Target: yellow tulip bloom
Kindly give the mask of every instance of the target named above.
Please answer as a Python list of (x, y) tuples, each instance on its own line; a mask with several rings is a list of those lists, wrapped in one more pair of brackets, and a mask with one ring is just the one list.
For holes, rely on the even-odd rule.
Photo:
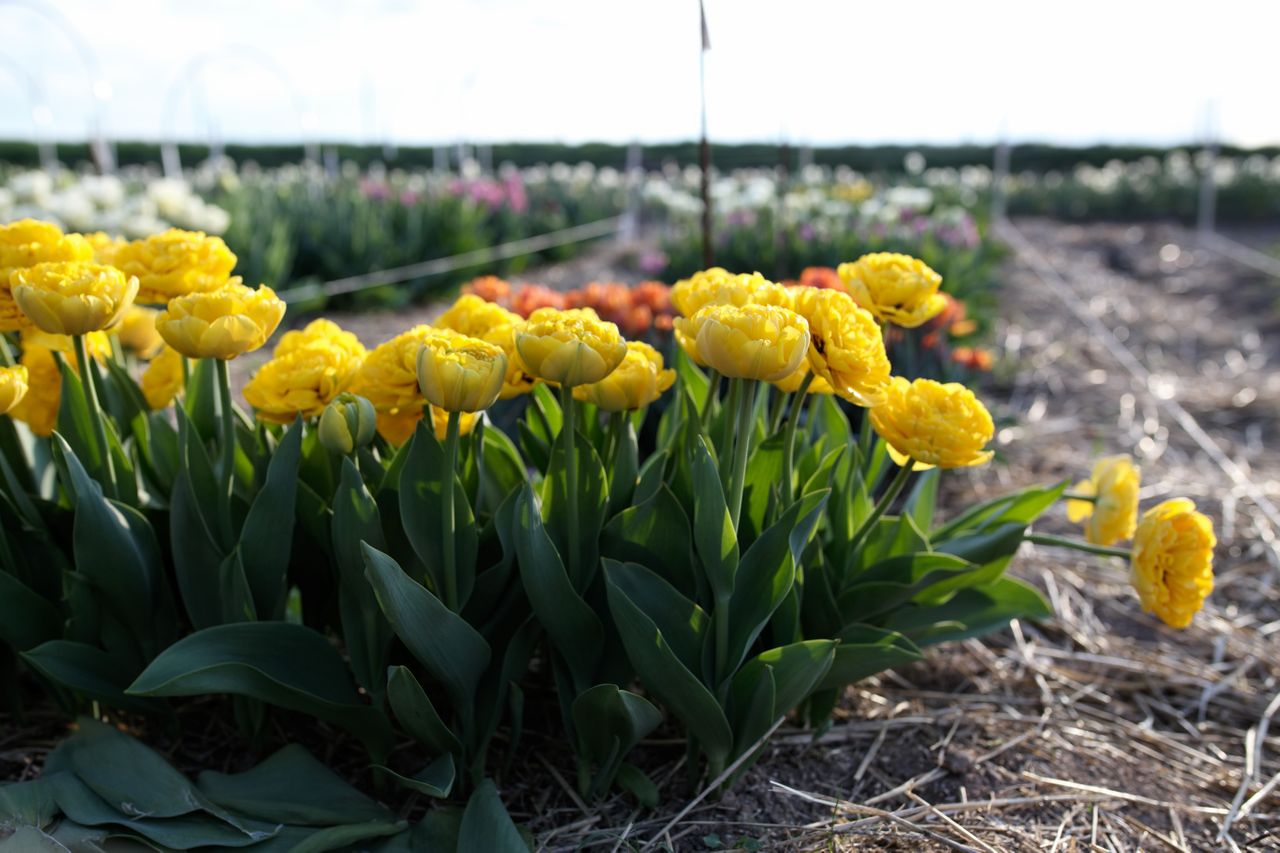
[(227, 360), (260, 348), (277, 328), (285, 313), (285, 305), (268, 286), (261, 285), (255, 290), (238, 283), (232, 283), (216, 291), (193, 293), (173, 299), (156, 320), (157, 329), (168, 345), (189, 358), (211, 358)]
[(527, 373), (542, 380), (571, 387), (601, 381), (621, 363), (627, 352), (626, 344), (615, 324), (601, 320), (593, 309), (558, 310), (553, 308), (542, 308), (535, 311), (523, 325), (516, 330), (515, 345), (519, 358)]
[(699, 310), (689, 325), (696, 328), (696, 353), (710, 366), (726, 377), (759, 380), (769, 382), (778, 381), (794, 373), (806, 356), (809, 345), (808, 325), (804, 318), (789, 309), (765, 305), (748, 304), (741, 307), (730, 305), (709, 305)]
[(969, 389), (957, 383), (941, 383), (927, 379), (917, 379), (912, 383), (901, 377), (893, 377), (887, 388), (884, 401), (869, 410), (872, 427), (887, 442), (890, 455), (897, 464), (904, 465), (910, 459), (915, 461), (915, 469), (968, 467), (988, 462), (994, 453), (983, 449), (994, 435), (994, 425), (988, 410)]
[(144, 304), (165, 304), (175, 297), (218, 290), (232, 281), (230, 276), (237, 259), (220, 237), (177, 229), (170, 230), (119, 246), (112, 252), (112, 263), (129, 275), (137, 277), (140, 283), (138, 302)]
[(491, 406), (501, 391), (507, 372), (507, 357), (500, 346), (453, 332), (447, 332), (427, 340), (418, 353), (417, 369), (420, 391), (430, 404), (447, 412), (479, 412)]
[(797, 312), (807, 319), (810, 333), (809, 362), (815, 376), (826, 380), (839, 396), (860, 406), (869, 407), (881, 402), (890, 379), (891, 369), (880, 328), (870, 313), (860, 307), (846, 294), (837, 290), (808, 288), (809, 292), (798, 296), (795, 301)]
[(574, 399), (594, 404), (604, 412), (620, 412), (638, 409), (651, 404), (675, 382), (675, 370), (665, 369), (662, 355), (647, 343), (631, 341), (627, 343), (627, 353), (620, 365), (600, 382), (573, 387)]
[(0, 367), (0, 414), (7, 414), (11, 411), (22, 401), (29, 389), (29, 373), (26, 367), (20, 365), (12, 367)]
[(1084, 530), (1087, 541), (1094, 544), (1109, 546), (1128, 539), (1133, 535), (1137, 522), (1140, 481), (1140, 471), (1127, 454), (1102, 458), (1095, 463), (1090, 479), (1078, 483), (1071, 491), (1093, 497), (1095, 501), (1067, 500), (1068, 518), (1074, 523), (1085, 522)]
[(1210, 519), (1196, 510), (1194, 502), (1184, 498), (1166, 500), (1145, 513), (1135, 529), (1131, 563), (1131, 581), (1145, 611), (1153, 613), (1170, 627), (1183, 628), (1189, 625), (1214, 587), (1213, 555), (1216, 539)]
[(168, 346), (163, 346), (159, 354), (151, 360), (141, 376), (139, 385), (149, 406), (153, 411), (168, 408), (184, 385), (183, 359), (180, 353)]
[(840, 264), (838, 274), (857, 303), (869, 311), (880, 321), (908, 328), (918, 327), (940, 313), (946, 306), (946, 300), (938, 291), (942, 280), (941, 276), (920, 260), (904, 254), (882, 252), (865, 255), (855, 262)]
[(10, 275), (10, 289), (17, 305), (36, 327), (47, 333), (75, 336), (109, 328), (118, 323), (126, 310), (132, 305), (138, 290), (138, 281), (115, 268), (90, 262), (45, 262), (29, 268), (14, 270)]

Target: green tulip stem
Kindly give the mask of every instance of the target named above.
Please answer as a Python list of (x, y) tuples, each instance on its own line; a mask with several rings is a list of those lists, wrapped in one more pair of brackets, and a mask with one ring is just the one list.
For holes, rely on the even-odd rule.
[(580, 552), (579, 531), (577, 462), (575, 449), (576, 411), (576, 404), (570, 385), (561, 385), (561, 393), (563, 450), (565, 455), (565, 467), (568, 522), (568, 539), (566, 545), (566, 565), (570, 579), (576, 581), (580, 567), (577, 564), (577, 556)]
[(737, 419), (735, 431), (735, 453), (728, 496), (732, 522), (736, 532), (739, 528), (747, 462), (750, 447), (754, 413), (756, 384), (750, 380), (741, 379), (734, 383), (742, 387), (738, 398)]
[(1068, 500), (1072, 500), (1083, 501), (1091, 503), (1096, 503), (1097, 499), (1097, 495), (1089, 495), (1069, 492), (1065, 492), (1062, 496), (1063, 499)]
[(456, 561), (456, 539), (455, 486), (461, 416), (461, 412), (449, 412), (444, 447), (445, 456), (444, 477), (445, 482), (442, 488), (441, 539), (443, 554), (443, 564), (444, 602), (451, 611), (458, 612), (458, 577)]
[(607, 426), (607, 458), (612, 461), (611, 470), (617, 471), (617, 461), (626, 437), (626, 425), (629, 412), (622, 411), (610, 413)]
[(869, 515), (850, 539), (850, 551), (855, 552), (861, 546), (862, 542), (882, 516), (886, 513), (892, 504), (902, 492), (911, 476), (915, 462), (908, 458), (898, 471), (886, 490)]
[(223, 359), (214, 359), (215, 370), (219, 392), (220, 436), (222, 457), (221, 464), (222, 490), (220, 495), (223, 531), (228, 540), (233, 536), (231, 513), (232, 497), (234, 492), (236, 445), (233, 408), (230, 385), (228, 362)]
[(95, 440), (99, 452), (102, 458), (106, 482), (102, 484), (109, 497), (116, 497), (116, 490), (114, 464), (110, 446), (107, 437), (104, 416), (99, 400), (93, 367), (89, 358), (84, 335), (76, 335), (72, 338), (80, 376), (89, 406)]
[(708, 367), (708, 388), (700, 418), (701, 424), (701, 431), (705, 434), (710, 423), (713, 403), (717, 398), (721, 379), (720, 372)]
[(801, 413), (804, 407), (807, 392), (814, 377), (813, 371), (807, 371), (798, 389), (792, 397), (791, 411), (787, 420), (784, 441), (784, 449), (782, 487), (783, 508), (789, 507), (793, 500), (794, 454), (796, 434)]
[(1036, 544), (1052, 547), (1063, 547), (1091, 554), (1121, 558), (1127, 560), (1131, 558), (1131, 553), (1130, 549), (1103, 546), (1065, 537), (1047, 534), (1032, 534), (1025, 537), (1026, 541)]
[[(721, 430), (715, 439), (717, 459), (724, 477), (730, 470), (730, 455), (734, 437), (732, 432), (734, 425), (730, 418), (737, 416), (739, 400), (743, 391), (741, 382), (730, 379), (728, 383), (728, 389), (723, 410), (725, 416)], [(730, 486), (730, 480), (725, 478), (724, 485), (727, 490)]]

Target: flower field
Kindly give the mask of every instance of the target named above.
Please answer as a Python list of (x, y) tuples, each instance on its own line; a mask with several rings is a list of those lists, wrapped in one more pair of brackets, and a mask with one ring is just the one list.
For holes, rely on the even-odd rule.
[[(1238, 521), (1200, 511), (1215, 501), (1150, 407), (1096, 365), (1046, 373), (1072, 332), (1016, 325), (1037, 314), (1034, 285), (993, 311), (998, 252), (979, 223), (934, 190), (876, 190), (853, 175), (820, 175), (782, 193), (745, 173), (720, 184), (724, 267), (695, 267), (679, 176), (651, 177), (635, 189), (657, 219), (664, 265), (638, 286), (596, 282), (568, 292), (484, 274), (420, 318), (402, 306), (420, 292), (395, 294), (394, 330), (362, 340), (350, 313), (291, 321), (257, 254), (239, 257), (236, 227), (268, 212), (292, 248), (281, 285), (445, 252), (427, 222), (472, 223), (465, 239), (491, 242), (621, 211), (629, 188), (610, 177), (552, 170), (490, 178), (342, 175), (310, 193), (306, 175), (222, 176), (204, 204), (227, 212), (226, 239), (176, 227), (124, 240), (27, 218), (0, 227), (0, 410), (4, 545), (0, 555), (0, 694), (8, 715), (78, 723), (0, 801), (13, 839), (72, 845), (121, 835), (161, 848), (520, 850), (568, 845), (675, 844), (669, 832), (695, 808), (722, 810), (771, 782), (777, 756), (805, 743), (856, 741), (907, 706), (963, 708), (1001, 731), (1035, 719), (963, 686), (934, 695), (911, 684), (922, 672), (955, 684), (977, 648), (1001, 660), (1003, 688), (1044, 704), (1039, 730), (1098, 698), (1079, 672), (1038, 663), (1036, 645), (1056, 649), (1103, 680), (1125, 641), (1151, 650), (1148, 665), (1167, 672), (1166, 643), (1200, 642), (1231, 619), (1240, 632), (1217, 658), (1240, 669), (1202, 702), (1230, 695), (1219, 724), (1236, 727), (1258, 697), (1247, 659), (1268, 631), (1213, 600), (1220, 534), (1235, 570), (1259, 557), (1239, 550)], [(841, 821), (770, 828), (716, 818), (699, 838), (706, 849), (770, 839), (858, 837), (856, 793), (817, 788), (805, 774), (776, 790)], [(1066, 457), (1035, 460), (1019, 449), (1060, 405), (1063, 381), (1098, 422)], [(911, 742), (889, 743), (883, 727), (854, 774), (861, 781), (878, 753), (916, 763)], [(987, 377), (970, 341), (983, 333), (1003, 346), (1011, 365)], [(192, 758), (210, 731), (240, 746), (217, 769)], [(1108, 722), (1149, 701), (1140, 685), (1115, 686)], [(982, 766), (1033, 736), (1030, 728), (1003, 746), (949, 759)], [(1115, 407), (1128, 414), (1132, 443), (1100, 429)], [(1111, 588), (1105, 617), (1093, 612), (1090, 587)], [(1167, 696), (1148, 719), (1187, 719)], [(1195, 809), (1181, 818), (1198, 839), (1211, 831)], [(1221, 584), (1232, 603), (1243, 587), (1235, 574)], [(1022, 247), (1011, 274), (1028, 275)], [(241, 226), (250, 247), (265, 230)]]

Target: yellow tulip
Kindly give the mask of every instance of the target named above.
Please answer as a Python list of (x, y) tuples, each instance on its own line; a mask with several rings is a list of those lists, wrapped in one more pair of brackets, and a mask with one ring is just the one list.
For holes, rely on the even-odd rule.
[(36, 344), (24, 344), (20, 362), (28, 374), (28, 391), (9, 412), (14, 419), (25, 422), (34, 435), (44, 437), (51, 436), (55, 428), (61, 399), (61, 373), (52, 350)]
[[(805, 377), (812, 372), (806, 359), (794, 373), (772, 383), (780, 391), (790, 394), (797, 393)], [(833, 394), (834, 390), (828, 382), (820, 376), (815, 374), (809, 384), (806, 394)]]
[(418, 353), (417, 368), (419, 386), (425, 399), (433, 406), (448, 412), (479, 412), (491, 406), (501, 392), (507, 372), (507, 358), (501, 347), (478, 339), (442, 329), (440, 334), (426, 341)]
[(796, 310), (807, 320), (810, 333), (809, 362), (816, 378), (825, 379), (836, 394), (849, 401), (864, 407), (874, 406), (882, 400), (891, 375), (891, 369), (880, 328), (871, 314), (861, 308), (844, 292), (828, 289), (807, 288), (807, 293), (797, 295), (795, 301)]
[(946, 300), (938, 291), (942, 280), (941, 276), (920, 260), (904, 254), (883, 252), (866, 254), (855, 262), (840, 264), (838, 274), (857, 303), (869, 311), (880, 321), (906, 328), (916, 328), (931, 319), (946, 308)]
[(328, 404), (320, 417), (318, 430), (320, 441), (331, 451), (345, 455), (371, 443), (377, 424), (377, 414), (371, 402), (360, 396), (344, 392)]
[(238, 283), (232, 283), (216, 291), (193, 293), (173, 299), (156, 320), (157, 330), (169, 345), (188, 358), (210, 358), (227, 360), (262, 347), (284, 317), (285, 305), (268, 286), (260, 285), (256, 291)]
[(1109, 546), (1130, 538), (1136, 528), (1139, 499), (1140, 471), (1127, 454), (1102, 458), (1095, 463), (1090, 479), (1080, 482), (1071, 490), (1076, 493), (1093, 497), (1093, 501), (1067, 500), (1068, 518), (1074, 523), (1085, 522), (1084, 530), (1087, 541), (1098, 545)]
[(149, 359), (158, 354), (165, 345), (156, 328), (155, 323), (159, 310), (133, 305), (125, 313), (121, 322), (114, 330), (123, 346), (137, 354), (140, 358)]
[[(726, 270), (718, 266), (694, 273), (690, 278), (678, 280), (672, 287), (670, 293), (671, 304), (681, 316), (690, 317), (709, 302), (718, 301), (717, 297), (720, 293), (720, 286), (722, 282), (734, 276)], [(724, 301), (732, 301), (737, 290), (729, 287), (723, 292)], [(749, 299), (747, 292), (742, 291), (737, 304), (745, 304)]]
[(140, 387), (149, 407), (154, 410), (166, 409), (174, 400), (184, 384), (183, 359), (180, 353), (168, 346), (163, 346), (159, 354), (151, 360), (140, 379)]
[(1196, 510), (1194, 502), (1184, 498), (1165, 501), (1145, 513), (1135, 529), (1131, 563), (1131, 580), (1144, 610), (1154, 614), (1171, 627), (1182, 628), (1188, 626), (1214, 588), (1213, 555), (1216, 539), (1210, 519)]
[(778, 381), (795, 372), (806, 356), (809, 345), (809, 333), (806, 321), (792, 310), (774, 306), (750, 304), (740, 307), (726, 304), (705, 306), (692, 318), (690, 326), (697, 328), (696, 351), (706, 364), (728, 378), (754, 379), (769, 382)]
[(276, 358), (318, 342), (330, 344), (348, 353), (353, 357), (363, 358), (366, 354), (366, 349), (355, 334), (342, 329), (339, 325), (327, 319), (321, 318), (312, 321), (301, 330), (290, 330), (282, 335), (273, 351)]
[(461, 295), (434, 323), (440, 328), (450, 330), (497, 345), (502, 348), (507, 358), (507, 372), (499, 399), (509, 399), (529, 391), (537, 381), (534, 377), (525, 372), (515, 348), (515, 333), (524, 321), (520, 316), (474, 294)]
[(0, 226), (0, 332), (17, 331), (30, 327), (31, 323), (14, 300), (10, 288), (10, 274), (15, 270), (34, 266), (41, 263), (59, 261), (90, 261), (94, 259), (94, 248), (88, 241), (78, 235), (64, 235), (59, 227), (51, 223), (26, 219)]
[(9, 413), (20, 403), (27, 393), (29, 388), (29, 376), (28, 369), (23, 365), (11, 367), (0, 367), (0, 415)]
[(138, 301), (143, 304), (165, 304), (175, 297), (217, 290), (232, 282), (230, 276), (237, 259), (220, 237), (176, 229), (118, 246), (113, 252), (112, 263), (129, 275), (136, 276), (140, 283)]
[(987, 462), (994, 453), (983, 449), (993, 436), (994, 424), (986, 408), (969, 389), (957, 383), (941, 383), (927, 379), (917, 379), (912, 383), (901, 377), (893, 377), (887, 388), (884, 401), (869, 410), (872, 427), (887, 442), (890, 457), (901, 466), (910, 459), (915, 461), (915, 469), (969, 467)]
[(113, 327), (132, 304), (138, 289), (138, 279), (126, 276), (116, 268), (89, 262), (45, 262), (29, 268), (14, 270), (10, 275), (10, 289), (18, 306), (37, 328), (47, 333), (76, 336)]
[(675, 370), (665, 369), (662, 355), (647, 343), (631, 341), (627, 343), (627, 353), (619, 367), (599, 382), (573, 387), (574, 399), (594, 404), (604, 412), (621, 412), (642, 408), (650, 404), (671, 387), (675, 380)]
[(300, 346), (292, 345), (282, 354), (278, 354), (260, 367), (243, 391), (245, 400), (254, 408), (257, 419), (266, 423), (289, 424), (299, 415), (305, 418), (318, 417), (333, 400), (348, 387), (364, 359), (364, 348), (356, 342), (357, 349), (321, 339)]
[(535, 311), (516, 332), (515, 339), (517, 353), (527, 373), (542, 380), (570, 387), (599, 382), (621, 363), (627, 352), (626, 344), (615, 324), (601, 320), (594, 310), (541, 308)]

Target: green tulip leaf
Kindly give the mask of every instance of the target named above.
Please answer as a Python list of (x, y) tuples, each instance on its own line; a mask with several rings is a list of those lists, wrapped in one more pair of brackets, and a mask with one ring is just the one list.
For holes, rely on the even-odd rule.
[(408, 668), (399, 665), (389, 671), (387, 693), (388, 702), (397, 719), (406, 732), (416, 740), (430, 748), (435, 753), (462, 753), (462, 745), (441, 719), (419, 682)]
[(486, 779), (473, 792), (464, 811), (458, 834), (457, 851), (484, 851), (488, 853), (528, 853), (532, 848), (516, 827), (503, 805), (492, 781)]
[(412, 776), (405, 776), (381, 765), (375, 766), (375, 770), (385, 774), (402, 787), (438, 799), (444, 799), (448, 797), (455, 780), (456, 772), (453, 754), (445, 753), (433, 761), (422, 770)]
[(738, 535), (735, 531), (714, 457), (705, 440), (698, 440), (692, 448), (692, 473), (694, 492), (694, 513), (693, 536), (696, 550), (701, 561), (708, 581), (716, 598), (727, 597), (733, 592), (739, 559)]
[(303, 426), (300, 417), (288, 429), (272, 454), (266, 472), (265, 482), (250, 507), (240, 534), (240, 558), (256, 611), (262, 618), (280, 618), (283, 614), (287, 572), (293, 540)]

